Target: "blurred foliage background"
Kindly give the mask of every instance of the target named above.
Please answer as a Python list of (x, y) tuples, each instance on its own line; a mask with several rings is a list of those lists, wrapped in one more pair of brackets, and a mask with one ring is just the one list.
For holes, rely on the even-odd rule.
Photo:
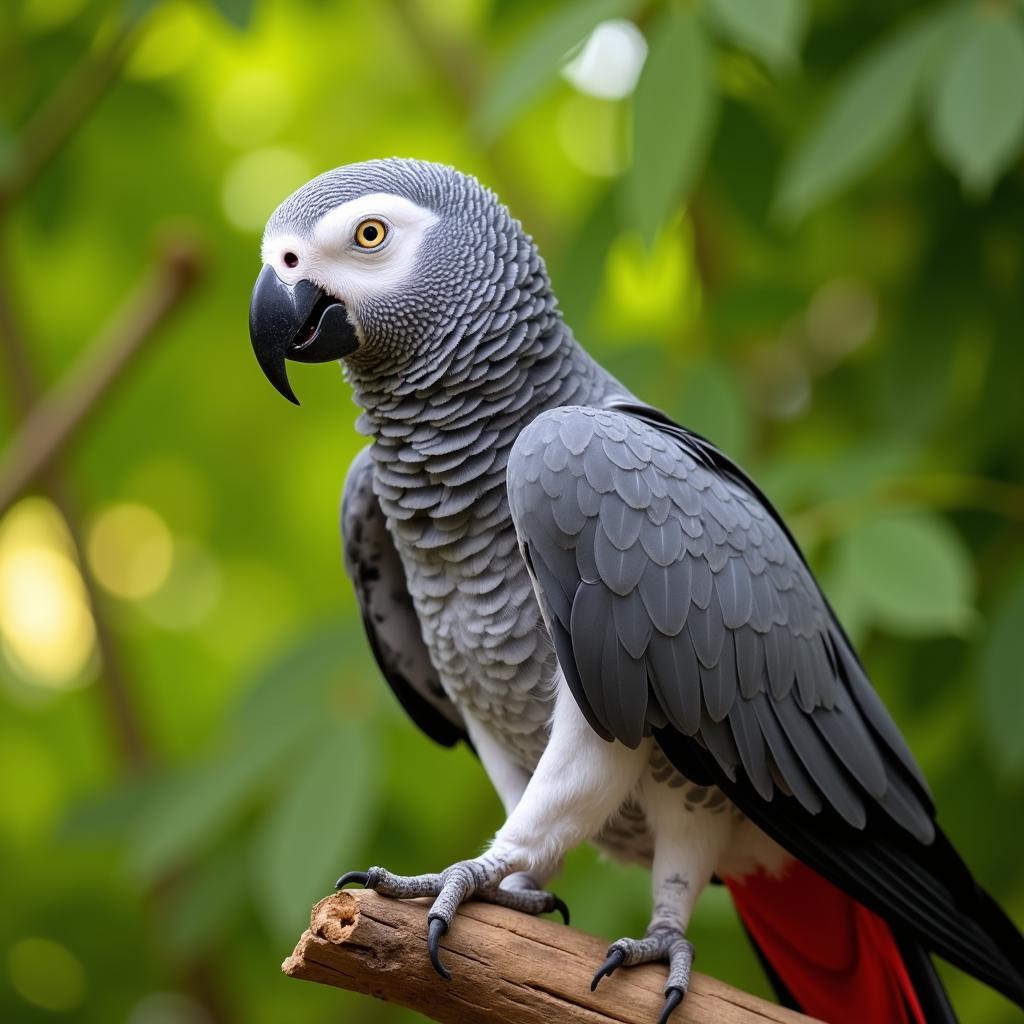
[[(505, 198), (542, 245), (567, 316), (586, 345), (641, 395), (712, 438), (747, 465), (789, 518), (935, 787), (942, 820), (986, 886), (1024, 922), (1019, 818), (1024, 787), (1024, 288), (1024, 5), (1006, 0), (678, 0), (445, 0), (8, 1), (0, 6), (0, 351), (7, 396), (0, 478), (0, 874), (0, 1018), (148, 1024), (416, 1019), (384, 1005), (284, 979), (277, 968), (337, 872), (378, 862), (405, 871), (433, 869), (475, 852), (500, 819), (498, 804), (470, 753), (435, 749), (403, 716), (370, 662), (340, 561), (335, 509), (346, 466), (359, 447), (348, 390), (333, 368), (292, 366), (301, 410), (274, 395), (250, 355), (245, 319), (263, 221), (283, 196), (318, 171), (392, 153), (446, 161), (477, 174)], [(646, 877), (578, 851), (559, 886), (580, 926), (611, 938), (643, 929), (648, 908)], [(702, 969), (758, 993), (767, 991), (721, 889), (706, 893), (692, 927)], [(956, 973), (946, 973), (964, 1021), (1019, 1020), (1007, 1003)]]

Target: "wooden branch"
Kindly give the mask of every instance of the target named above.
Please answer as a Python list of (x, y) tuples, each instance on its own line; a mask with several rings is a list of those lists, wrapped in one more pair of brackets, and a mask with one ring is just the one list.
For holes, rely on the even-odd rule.
[(134, 42), (136, 23), (134, 18), (130, 23), (115, 30), (108, 44), (100, 53), (89, 53), (61, 82), (53, 94), (22, 130), (6, 173), (0, 180), (0, 215), (4, 214), (29, 187), (74, 134), (88, 119), (105, 94), (115, 82)]
[[(664, 1001), (665, 966), (649, 965), (620, 970), (591, 994), (591, 976), (604, 959), (608, 942), (546, 919), (535, 918), (481, 902), (463, 905), (449, 933), (442, 941), (442, 957), (453, 972), (453, 981), (445, 982), (433, 970), (426, 953), (428, 902), (386, 899), (366, 890), (335, 892), (313, 907), (311, 925), (281, 969), (289, 976), (345, 988), (413, 1009), (443, 1024), (537, 1024), (552, 1021), (568, 1024), (655, 1024)], [(687, 998), (673, 1016), (670, 1024), (813, 1024), (811, 1018), (774, 1005), (696, 972)]]
[(129, 298), (103, 333), (86, 347), (84, 353), (52, 391), (33, 404), (0, 459), (0, 515), (6, 510), (34, 480), (40, 476), (81, 432), (83, 427), (146, 347), (154, 335), (174, 313), (199, 279), (201, 260), (199, 247), (193, 239), (183, 236), (167, 240), (158, 266)]

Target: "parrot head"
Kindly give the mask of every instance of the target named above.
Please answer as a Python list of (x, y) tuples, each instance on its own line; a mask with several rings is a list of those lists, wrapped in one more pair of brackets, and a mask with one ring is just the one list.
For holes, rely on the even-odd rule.
[(323, 362), (342, 359), (356, 371), (413, 375), (443, 361), (469, 329), (478, 330), (491, 314), (498, 315), (512, 285), (523, 283), (522, 260), (544, 272), (532, 244), (496, 197), (475, 179), (444, 165), (394, 158), (350, 165), (326, 172), (301, 187), (279, 206), (268, 222), (262, 244), (263, 267), (255, 284), (250, 309), (250, 335), (257, 362), (279, 393), (298, 404), (288, 380), (286, 361)]

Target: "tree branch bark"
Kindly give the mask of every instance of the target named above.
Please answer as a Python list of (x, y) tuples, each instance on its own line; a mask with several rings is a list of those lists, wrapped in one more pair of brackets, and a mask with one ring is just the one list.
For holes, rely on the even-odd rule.
[[(427, 957), (426, 941), (428, 902), (387, 899), (359, 890), (334, 893), (313, 907), (311, 925), (281, 969), (289, 976), (348, 989), (411, 1008), (443, 1024), (539, 1024), (557, 1020), (561, 1024), (654, 1024), (664, 1003), (665, 968), (653, 964), (621, 970), (591, 994), (590, 983), (594, 970), (604, 959), (608, 942), (562, 925), (483, 903), (470, 903), (462, 907), (450, 932), (442, 941), (443, 956), (454, 973), (450, 983), (438, 978)], [(740, 991), (710, 977), (695, 973), (689, 993), (670, 1024), (813, 1024), (812, 1019)]]

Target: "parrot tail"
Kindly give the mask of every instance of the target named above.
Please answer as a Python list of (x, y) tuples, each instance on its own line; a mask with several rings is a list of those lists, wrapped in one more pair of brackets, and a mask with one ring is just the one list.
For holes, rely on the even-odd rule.
[(830, 1024), (863, 1024), (870, 1021), (891, 1024), (955, 1024), (957, 1020), (928, 954), (909, 937), (901, 939), (883, 919), (795, 859), (780, 878), (761, 872), (739, 879), (726, 879), (734, 904), (783, 1003)]

